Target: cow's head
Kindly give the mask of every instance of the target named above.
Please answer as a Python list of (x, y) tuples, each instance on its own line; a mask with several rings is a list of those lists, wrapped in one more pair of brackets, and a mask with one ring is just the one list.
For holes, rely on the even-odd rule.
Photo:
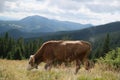
[(29, 60), (27, 70), (32, 70), (34, 68), (38, 69), (38, 64), (35, 63), (35, 60), (34, 55), (31, 55)]

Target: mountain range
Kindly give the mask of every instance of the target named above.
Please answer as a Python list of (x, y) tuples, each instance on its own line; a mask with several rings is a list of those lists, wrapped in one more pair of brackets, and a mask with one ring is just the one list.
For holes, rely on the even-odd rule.
[(35, 15), (36, 16), (29, 16), (20, 20), (16, 21), (0, 21), (0, 34), (2, 35), (6, 32), (8, 32), (10, 36), (15, 38), (17, 39), (21, 37), (28, 39), (35, 39), (40, 37), (45, 40), (57, 39), (61, 39), (65, 37), (70, 38), (76, 40), (81, 40), (79, 39), (85, 40), (94, 41), (95, 37), (100, 37), (98, 36), (104, 35), (108, 33), (116, 33), (118, 35), (120, 32), (120, 21), (108, 23), (108, 24), (101, 25), (97, 26), (93, 26), (90, 24), (82, 25), (84, 24), (75, 23), (71, 22), (63, 21), (54, 20), (39, 16)]
[(40, 16), (36, 15), (34, 16), (29, 16), (24, 18), (20, 20), (14, 21), (0, 21), (0, 33), (6, 32), (8, 31), (9, 33), (9, 29), (11, 32), (12, 28), (14, 31), (15, 29), (20, 31), (23, 32), (35, 33), (46, 32), (52, 32), (65, 31), (69, 31), (81, 29), (90, 27), (93, 25), (89, 24), (83, 24), (71, 22), (66, 21), (62, 21), (50, 19)]
[(61, 39), (65, 37), (75, 40), (82, 40), (80, 39), (84, 40), (88, 40), (92, 42), (94, 42), (95, 38), (97, 38), (98, 36), (98, 38), (102, 36), (105, 36), (107, 34), (111, 34), (111, 35), (115, 33), (117, 33), (116, 37), (117, 36), (120, 34), (120, 22), (118, 21), (116, 22), (114, 22), (102, 25), (96, 26), (91, 27), (83, 29), (71, 31), (67, 31), (55, 32), (54, 34), (50, 34), (45, 36), (41, 36), (43, 39), (48, 40), (57, 39)]

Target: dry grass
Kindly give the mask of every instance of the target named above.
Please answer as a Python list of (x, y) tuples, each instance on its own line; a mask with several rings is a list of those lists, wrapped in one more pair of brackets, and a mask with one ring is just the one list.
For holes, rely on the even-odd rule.
[(19, 61), (17, 60), (4, 60), (0, 59), (0, 80), (120, 80), (120, 72), (116, 71), (112, 71), (106, 70), (103, 71), (100, 67), (104, 67), (103, 65), (99, 66), (97, 63), (94, 68), (95, 69), (91, 69), (91, 72), (89, 72), (85, 70), (83, 69), (85, 68), (81, 68), (81, 69), (77, 75), (74, 75), (74, 73), (75, 67), (67, 67), (53, 68), (49, 71), (44, 70), (44, 63), (40, 64), (39, 69), (37, 70), (28, 71), (26, 70), (27, 62), (26, 60)]

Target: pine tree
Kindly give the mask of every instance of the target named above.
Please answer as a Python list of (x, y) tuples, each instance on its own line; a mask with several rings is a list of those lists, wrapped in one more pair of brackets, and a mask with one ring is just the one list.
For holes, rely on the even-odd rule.
[(16, 47), (13, 57), (13, 59), (17, 60), (21, 60), (22, 59), (22, 55), (21, 52), (20, 47)]
[(18, 45), (20, 49), (22, 56), (23, 57), (25, 57), (25, 48), (24, 39), (22, 37), (18, 39), (17, 42)]
[(108, 33), (105, 38), (103, 46), (102, 55), (100, 56), (105, 56), (106, 52), (107, 54), (110, 49), (110, 37)]
[(7, 54), (9, 50), (8, 43), (9, 45), (9, 37), (8, 32), (6, 32), (4, 37), (2, 41), (3, 44), (2, 45), (3, 52), (2, 50), (3, 53), (3, 58), (6, 58)]

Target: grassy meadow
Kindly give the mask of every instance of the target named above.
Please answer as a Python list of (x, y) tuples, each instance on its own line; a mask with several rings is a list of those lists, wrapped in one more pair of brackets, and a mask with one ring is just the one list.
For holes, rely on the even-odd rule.
[(27, 60), (6, 60), (0, 59), (0, 80), (120, 80), (120, 73), (119, 71), (111, 70), (106, 70), (104, 69), (105, 65), (101, 65), (95, 64), (95, 67), (90, 71), (86, 71), (82, 66), (81, 68), (78, 73), (79, 74), (74, 75), (75, 67), (75, 66), (68, 67), (60, 66), (56, 68), (52, 67), (53, 68), (49, 71), (46, 71), (44, 68), (44, 63), (43, 63), (39, 65), (39, 69), (34, 69), (31, 71), (27, 71), (26, 68), (27, 64)]

